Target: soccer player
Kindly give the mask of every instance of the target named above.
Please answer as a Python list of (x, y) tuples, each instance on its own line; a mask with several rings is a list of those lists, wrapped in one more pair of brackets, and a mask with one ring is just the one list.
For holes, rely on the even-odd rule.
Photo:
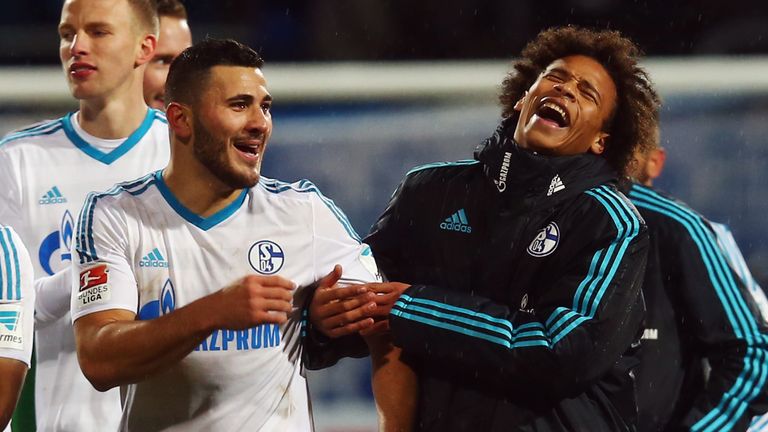
[(33, 285), (33, 271), (29, 254), (15, 231), (9, 227), (0, 225), (0, 383), (0, 430), (10, 432), (9, 423), (20, 393), (26, 374), (31, 362), (35, 295)]
[(143, 86), (145, 103), (152, 108), (159, 110), (164, 110), (164, 100), (165, 84), (170, 64), (181, 52), (192, 44), (192, 36), (187, 20), (187, 12), (182, 2), (178, 0), (157, 0), (157, 11), (160, 23), (158, 40), (154, 56), (147, 66), (144, 76)]
[(69, 301), (72, 275), (71, 265), (75, 218), (88, 193), (143, 174), (166, 165), (169, 156), (167, 124), (163, 114), (146, 106), (142, 93), (144, 70), (154, 53), (158, 21), (152, 0), (66, 0), (63, 5), (58, 31), (60, 38), (60, 58), (70, 91), (79, 104), (79, 110), (52, 121), (46, 121), (7, 135), (0, 143), (0, 222), (14, 227), (34, 258), (36, 301), (36, 358), (35, 403), (37, 429), (44, 431), (103, 431), (117, 428), (120, 416), (119, 392), (100, 393), (95, 391), (79, 370), (76, 357), (73, 332), (69, 315)]
[(638, 181), (631, 186), (629, 195), (647, 222), (651, 244), (643, 289), (647, 305), (646, 326), (640, 353), (641, 362), (636, 374), (638, 392), (639, 432), (683, 430), (700, 431), (745, 431), (754, 416), (763, 413), (768, 407), (766, 384), (768, 377), (768, 306), (763, 292), (751, 276), (733, 239), (726, 227), (711, 222), (682, 202), (652, 187), (653, 181), (663, 172), (665, 152), (656, 138), (650, 148), (637, 152), (631, 174)]
[[(416, 392), (414, 429), (428, 431), (498, 431), (521, 430), (552, 431), (631, 431), (636, 418), (631, 369), (635, 360), (626, 353), (638, 338), (643, 309), (640, 287), (648, 245), (645, 226), (628, 199), (617, 190), (617, 178), (623, 174), (634, 150), (654, 128), (659, 98), (638, 62), (639, 51), (632, 42), (613, 31), (594, 31), (568, 27), (546, 30), (528, 44), (501, 86), (502, 121), (496, 132), (477, 149), (474, 160), (432, 164), (411, 170), (367, 238), (383, 274), (403, 293), (391, 309), (388, 325), (401, 356), (379, 370), (389, 377), (394, 400), (413, 401)], [(418, 380), (416, 389), (405, 366), (413, 369)]]
[(369, 248), (359, 240), (343, 213), (308, 180), (288, 184), (260, 176), (263, 158), (272, 130), (271, 101), (259, 54), (235, 41), (207, 39), (185, 50), (171, 65), (167, 81), (166, 106), (171, 136), (171, 161), (165, 169), (117, 186), (107, 192), (91, 194), (80, 213), (76, 237), (78, 285), (72, 291), (72, 308), (78, 355), (83, 371), (96, 388), (103, 390), (122, 385), (125, 406), (120, 430), (308, 431), (312, 429), (306, 383), (300, 372), (304, 336), (303, 311), (312, 287), (325, 291), (341, 279), (342, 283), (377, 281), (377, 270)]

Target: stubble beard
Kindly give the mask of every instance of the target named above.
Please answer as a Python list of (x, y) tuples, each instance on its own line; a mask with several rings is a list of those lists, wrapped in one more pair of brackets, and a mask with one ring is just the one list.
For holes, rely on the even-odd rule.
[(225, 145), (215, 138), (201, 122), (195, 117), (193, 120), (194, 136), (193, 151), (195, 158), (202, 164), (217, 178), (225, 184), (234, 189), (250, 188), (254, 186), (258, 183), (260, 175), (257, 171), (240, 172), (228, 161), (228, 153)]

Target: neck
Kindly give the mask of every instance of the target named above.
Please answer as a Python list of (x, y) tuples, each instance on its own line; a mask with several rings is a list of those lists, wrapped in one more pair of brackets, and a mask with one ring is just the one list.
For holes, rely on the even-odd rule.
[(184, 207), (201, 217), (208, 217), (223, 209), (236, 200), (241, 193), (242, 189), (235, 189), (227, 185), (215, 176), (203, 165), (193, 155), (179, 152), (173, 152), (169, 165), (164, 169), (163, 178), (168, 188)]
[(141, 88), (136, 86), (135, 79), (133, 83), (129, 83), (124, 88), (116, 90), (115, 94), (105, 97), (81, 100), (79, 106), (78, 121), (83, 130), (96, 137), (104, 139), (119, 139), (127, 137), (137, 129), (145, 118), (148, 109), (143, 99)]

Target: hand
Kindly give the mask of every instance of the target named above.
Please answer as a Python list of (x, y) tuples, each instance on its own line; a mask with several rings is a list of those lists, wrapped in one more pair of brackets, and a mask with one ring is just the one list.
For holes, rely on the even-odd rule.
[(384, 283), (375, 283), (365, 284), (364, 286), (375, 293), (375, 297), (376, 307), (373, 316), (376, 322), (373, 326), (368, 327), (359, 333), (365, 337), (380, 335), (389, 331), (389, 323), (388, 316), (394, 304), (400, 297), (402, 293), (412, 286), (410, 285), (398, 282), (388, 282)]
[(336, 284), (342, 275), (342, 269), (340, 265), (336, 265), (330, 273), (320, 280), (309, 307), (309, 318), (313, 326), (327, 337), (335, 338), (355, 333), (374, 324), (374, 320), (370, 317), (376, 309), (376, 304), (374, 300), (375, 295), (363, 285), (350, 285), (342, 287)]
[(224, 288), (212, 296), (216, 302), (212, 307), (212, 313), (217, 315), (216, 327), (237, 330), (250, 328), (260, 324), (269, 323), (280, 324), (286, 322), (288, 314), (292, 309), (293, 291), (296, 287), (294, 283), (280, 276), (263, 276), (249, 275)]

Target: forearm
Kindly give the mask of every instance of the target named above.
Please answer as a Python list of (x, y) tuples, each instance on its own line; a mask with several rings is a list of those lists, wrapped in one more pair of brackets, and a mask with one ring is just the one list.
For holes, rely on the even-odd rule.
[(98, 390), (104, 391), (116, 386), (138, 382), (170, 368), (193, 350), (214, 330), (215, 326), (206, 313), (207, 296), (169, 314), (147, 321), (127, 320), (99, 317), (99, 313), (83, 317), (74, 323), (79, 363), (85, 375)]
[(0, 385), (0, 430), (4, 430), (10, 421), (21, 391), (27, 369), (27, 365), (22, 362), (11, 359), (0, 358), (0, 375), (2, 378), (2, 385)]
[(416, 374), (410, 367), (401, 360), (401, 349), (393, 346), (389, 336), (366, 337), (371, 354), (372, 370), (372, 387), (379, 419), (379, 430), (383, 432), (407, 432), (413, 430), (418, 396), (418, 383)]
[(66, 315), (70, 307), (70, 301), (72, 281), (72, 270), (70, 266), (51, 276), (39, 278), (34, 281), (34, 288), (36, 293), (35, 310), (35, 324), (38, 328), (42, 328)]

